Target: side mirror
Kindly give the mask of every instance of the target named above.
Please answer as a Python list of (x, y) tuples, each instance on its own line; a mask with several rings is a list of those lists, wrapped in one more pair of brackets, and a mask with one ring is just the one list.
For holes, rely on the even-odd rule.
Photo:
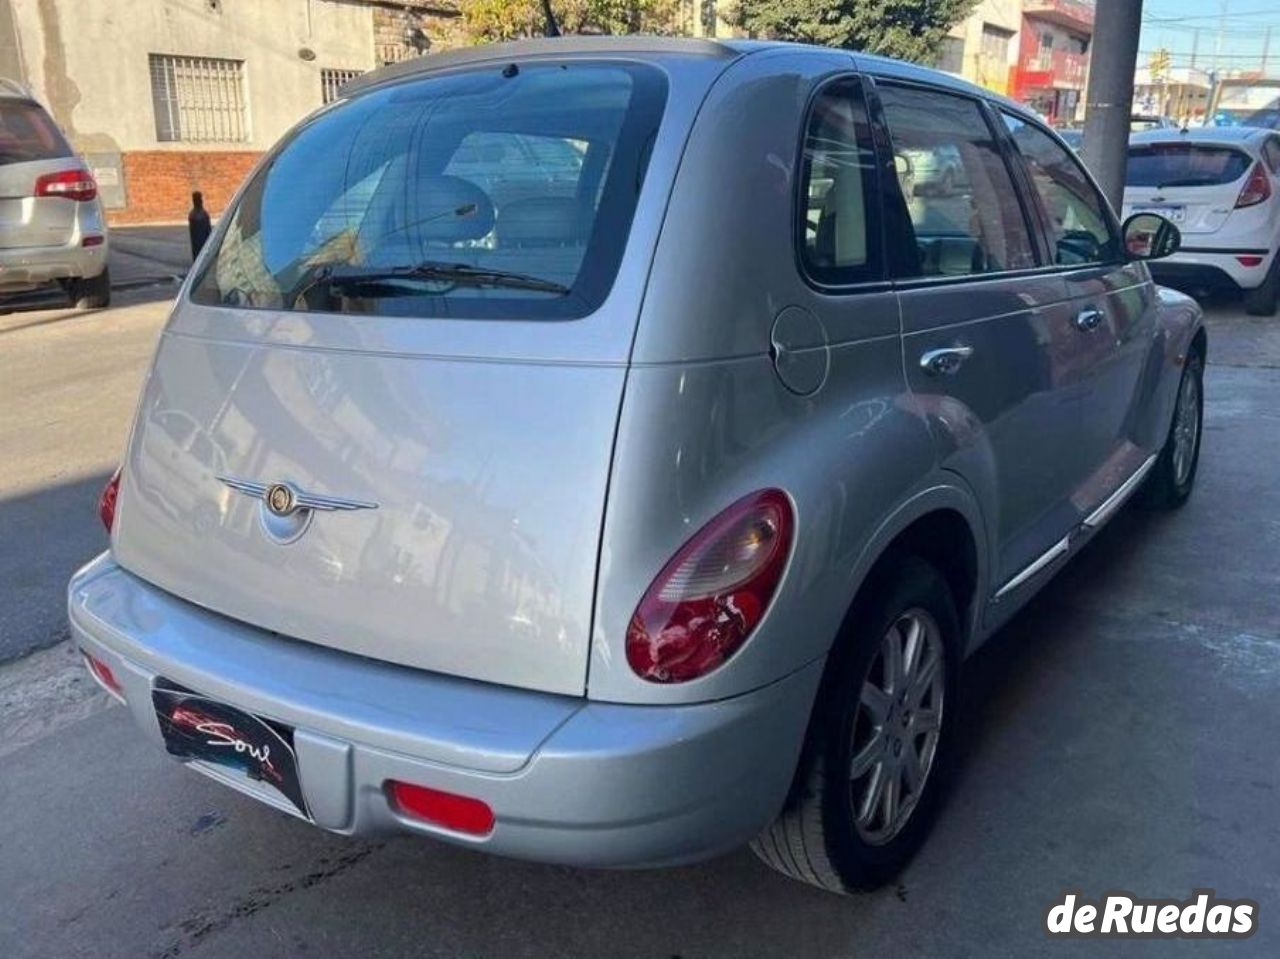
[(1174, 253), (1180, 248), (1181, 236), (1179, 229), (1169, 220), (1155, 213), (1143, 212), (1133, 214), (1124, 221), (1122, 230), (1126, 252), (1131, 260), (1152, 260), (1166, 257)]

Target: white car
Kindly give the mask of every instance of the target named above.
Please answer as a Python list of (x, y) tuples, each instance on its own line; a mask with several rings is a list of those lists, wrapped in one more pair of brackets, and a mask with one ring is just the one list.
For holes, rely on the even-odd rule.
[(1247, 313), (1273, 316), (1280, 291), (1280, 264), (1276, 256), (1280, 241), (1280, 132), (1247, 126), (1187, 130), (1153, 130), (1136, 134), (1130, 140), (1122, 217), (1138, 212), (1157, 212), (1175, 223), (1183, 235), (1179, 252), (1151, 266), (1156, 282), (1199, 292), (1214, 289), (1242, 290)]

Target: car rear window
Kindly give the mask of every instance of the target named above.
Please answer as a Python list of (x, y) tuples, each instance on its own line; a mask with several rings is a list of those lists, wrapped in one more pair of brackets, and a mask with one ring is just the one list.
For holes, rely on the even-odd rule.
[(570, 318), (584, 315), (600, 305), (614, 281), (667, 93), (661, 72), (640, 64), (569, 61), (503, 66), (402, 82), (359, 94), (318, 115), (292, 136), (250, 181), (192, 291), (196, 303), (290, 310), (462, 318)]
[(32, 103), (0, 101), (0, 165), (5, 165), (66, 157), (72, 154), (70, 147), (53, 122), (40, 106)]
[(1169, 143), (1137, 146), (1131, 146), (1128, 153), (1126, 185), (1140, 187), (1207, 186), (1231, 183), (1243, 176), (1253, 161), (1247, 153), (1231, 147), (1182, 143)]

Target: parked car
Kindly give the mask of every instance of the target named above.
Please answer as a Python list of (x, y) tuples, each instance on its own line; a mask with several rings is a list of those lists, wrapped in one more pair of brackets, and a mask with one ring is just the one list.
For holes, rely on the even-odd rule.
[(940, 194), (944, 196), (952, 195), (959, 188), (966, 185), (964, 165), (956, 148), (951, 145), (944, 144), (933, 148), (919, 148), (907, 150), (902, 153), (910, 162), (915, 194)]
[[(1177, 247), (1177, 228), (1149, 213), (1121, 225), (1072, 151), (1020, 105), (934, 71), (862, 54), (773, 43), (574, 37), (452, 51), (373, 72), (283, 140), (243, 188), (177, 298), (144, 389), (122, 468), (102, 496), (111, 549), (77, 573), (68, 590), (73, 637), (93, 674), (172, 755), (232, 788), (338, 834), (417, 833), (500, 854), (587, 866), (663, 865), (701, 859), (746, 843), (780, 872), (837, 892), (872, 887), (899, 870), (927, 834), (957, 750), (961, 663), (1078, 552), (1133, 494), (1162, 508), (1182, 504), (1196, 479), (1206, 335), (1194, 300), (1153, 286), (1145, 261)], [(503, 151), (505, 169), (453, 166), (476, 137), (572, 142), (583, 162), (559, 165), (542, 194), (492, 202), (504, 175), (525, 183), (532, 150)], [(969, 197), (906, 197), (893, 170), (910, 151), (946, 149), (962, 158)], [(216, 447), (198, 454), (186, 441), (151, 440), (177, 430)]]
[(1073, 128), (1062, 128), (1057, 131), (1060, 138), (1073, 150), (1078, 153), (1082, 147), (1084, 132), (1083, 128), (1075, 127)]
[(0, 298), (57, 285), (78, 308), (100, 308), (109, 304), (108, 237), (104, 214), (93, 176), (82, 159), (76, 155), (48, 113), (18, 83), (0, 78)]
[(1253, 127), (1214, 127), (1184, 131), (1153, 131), (1131, 137), (1124, 195), (1124, 213), (1155, 212), (1177, 224), (1186, 242), (1177, 253), (1151, 267), (1157, 281), (1189, 290), (1225, 289), (1243, 291), (1245, 309), (1253, 315), (1274, 315), (1280, 288), (1280, 174), (1280, 133)]
[(1131, 114), (1130, 129), (1131, 133), (1145, 132), (1151, 130), (1175, 130), (1180, 127), (1175, 120), (1166, 116), (1155, 114), (1136, 114)]

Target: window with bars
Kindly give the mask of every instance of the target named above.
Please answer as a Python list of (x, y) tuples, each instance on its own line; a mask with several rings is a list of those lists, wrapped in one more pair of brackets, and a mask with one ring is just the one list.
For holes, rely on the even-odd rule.
[(327, 104), (337, 99), (341, 87), (360, 76), (365, 71), (353, 69), (322, 68), (321, 73), (322, 95), (322, 103)]
[(157, 139), (163, 142), (243, 142), (249, 139), (243, 60), (149, 54), (150, 74)]

